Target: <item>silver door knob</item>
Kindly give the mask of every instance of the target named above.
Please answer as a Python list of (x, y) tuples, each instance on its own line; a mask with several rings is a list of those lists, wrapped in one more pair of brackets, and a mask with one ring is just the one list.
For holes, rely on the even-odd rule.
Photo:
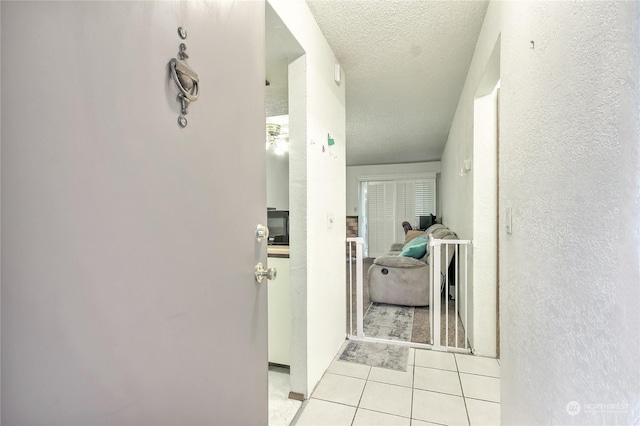
[(256, 229), (256, 238), (257, 242), (261, 242), (263, 239), (267, 239), (269, 235), (269, 231), (268, 227), (263, 225), (259, 224)]
[(262, 283), (263, 279), (266, 278), (269, 280), (275, 280), (277, 276), (277, 272), (276, 268), (264, 268), (264, 266), (261, 262), (256, 265), (255, 270), (255, 276), (258, 283)]

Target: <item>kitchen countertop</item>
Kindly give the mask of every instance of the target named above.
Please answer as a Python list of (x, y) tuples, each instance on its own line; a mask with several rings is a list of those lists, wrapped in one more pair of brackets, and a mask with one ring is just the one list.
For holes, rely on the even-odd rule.
[(289, 258), (290, 252), (290, 247), (287, 245), (268, 245), (267, 247), (267, 251), (268, 257), (274, 257)]

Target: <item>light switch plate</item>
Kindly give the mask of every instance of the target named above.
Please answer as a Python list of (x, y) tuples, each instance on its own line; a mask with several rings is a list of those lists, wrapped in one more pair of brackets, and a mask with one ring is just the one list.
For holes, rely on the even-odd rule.
[(334, 215), (331, 213), (327, 213), (327, 229), (332, 229), (334, 224)]

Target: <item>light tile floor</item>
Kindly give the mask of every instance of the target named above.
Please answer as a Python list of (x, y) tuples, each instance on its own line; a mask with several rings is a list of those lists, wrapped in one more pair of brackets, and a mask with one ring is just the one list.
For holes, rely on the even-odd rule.
[(295, 424), (299, 426), (342, 425), (402, 425), (407, 426), (430, 425), (500, 425), (500, 368), (498, 360), (473, 356), (415, 349), (410, 349), (407, 370), (403, 372), (344, 362), (335, 359), (316, 388), (310, 399), (305, 404)]
[(290, 388), (290, 379), (289, 370), (277, 367), (269, 367), (268, 379), (269, 381), (269, 426), (288, 426), (296, 415), (301, 405), (300, 401), (289, 399), (288, 396)]

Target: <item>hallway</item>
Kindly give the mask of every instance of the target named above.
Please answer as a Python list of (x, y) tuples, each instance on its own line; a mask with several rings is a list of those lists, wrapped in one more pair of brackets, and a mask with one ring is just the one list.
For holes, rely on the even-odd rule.
[(500, 423), (500, 366), (498, 360), (473, 356), (416, 349), (410, 349), (406, 373), (402, 372), (339, 361), (335, 359), (312, 394), (310, 399), (304, 405), (295, 425), (423, 425), (432, 424), (457, 425), (494, 425)]

